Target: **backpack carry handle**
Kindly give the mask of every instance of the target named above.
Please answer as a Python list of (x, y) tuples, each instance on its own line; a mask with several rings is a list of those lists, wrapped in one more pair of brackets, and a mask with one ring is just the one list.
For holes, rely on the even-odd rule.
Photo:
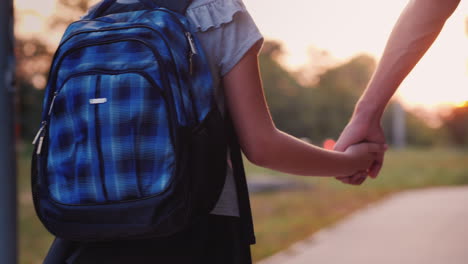
[[(155, 9), (160, 7), (164, 7), (179, 13), (184, 14), (186, 10), (192, 1), (190, 0), (137, 0), (141, 3), (148, 9)], [(116, 0), (104, 0), (85, 17), (88, 19), (94, 19), (102, 15), (110, 6), (116, 2)]]

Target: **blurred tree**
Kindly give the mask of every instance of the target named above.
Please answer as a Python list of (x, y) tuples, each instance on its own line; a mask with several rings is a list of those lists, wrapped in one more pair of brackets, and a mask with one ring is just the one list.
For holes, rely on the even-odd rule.
[(453, 144), (458, 147), (464, 147), (468, 146), (468, 103), (463, 106), (459, 107), (454, 107), (447, 115), (443, 117), (443, 126), (447, 129)]
[[(325, 138), (338, 138), (342, 130), (349, 120), (354, 109), (355, 104), (365, 88), (374, 70), (376, 64), (374, 59), (366, 55), (360, 55), (353, 58), (346, 63), (324, 70), (324, 73), (318, 76), (318, 82), (312, 86), (301, 85), (292, 74), (285, 69), (277, 62), (282, 53), (281, 45), (277, 42), (267, 41), (260, 55), (261, 72), (266, 95), (273, 118), (279, 128), (298, 137), (306, 137), (316, 144), (321, 144)], [(408, 144), (420, 146), (431, 146), (438, 141), (439, 131), (430, 127), (416, 115), (408, 113), (406, 118), (407, 138)], [(387, 135), (391, 135), (391, 111), (384, 115), (383, 123)]]
[(16, 83), (18, 91), (18, 103), (20, 135), (22, 139), (29, 141), (32, 140), (35, 131), (39, 125), (42, 108), (43, 89), (46, 83), (46, 76), (48, 73), (52, 55), (44, 43), (34, 37), (30, 39), (17, 39), (15, 45), (15, 54), (17, 59), (16, 74)]
[[(17, 59), (16, 69), (17, 91), (18, 89), (17, 97), (19, 116), (20, 135), (22, 140), (31, 141), (38, 127), (42, 110), (42, 104), (43, 90), (46, 84), (48, 72), (53, 54), (52, 51), (55, 48), (45, 43), (44, 36), (36, 37), (23, 38), (16, 36), (15, 52)], [(84, 14), (91, 4), (97, 2), (97, 0), (87, 1), (89, 0), (57, 0), (58, 8), (59, 11), (54, 14), (49, 23), (50, 31), (64, 31), (67, 25)]]
[(262, 55), (265, 57), (270, 58), (276, 61), (278, 60), (280, 56), (284, 54), (284, 51), (282, 46), (279, 42), (275, 41), (267, 41), (265, 42), (264, 43), (261, 51), (261, 55)]
[(331, 55), (328, 51), (312, 46), (308, 48), (308, 55), (309, 61), (304, 65), (300, 67), (298, 71), (294, 73), (295, 76), (303, 86), (313, 86), (317, 85), (318, 81), (320, 80), (320, 76), (324, 74), (328, 70), (338, 64), (340, 64), (338, 60)]
[(281, 53), (282, 49), (279, 43), (267, 41), (260, 57), (261, 71), (266, 95), (271, 109), (272, 115), (278, 127), (287, 132), (299, 137), (307, 137), (316, 143), (322, 142), (325, 138), (337, 138), (349, 119), (358, 97), (365, 87), (372, 73), (375, 63), (373, 59), (364, 55), (356, 57), (347, 63), (328, 70), (323, 74), (319, 76), (319, 81), (314, 87), (309, 87), (299, 84), (295, 77), (281, 66), (277, 60)]
[(316, 98), (314, 101), (318, 108), (315, 113), (320, 114), (313, 114), (315, 126), (315, 128), (311, 133), (311, 138), (315, 141), (321, 142), (325, 137), (338, 138), (342, 130), (349, 120), (353, 112), (355, 104), (365, 88), (370, 78), (375, 67), (375, 61), (371, 57), (364, 55), (360, 55), (353, 58), (346, 63), (330, 69), (320, 76), (318, 84), (313, 89)]
[(51, 29), (64, 29), (67, 25), (76, 20), (85, 13), (91, 5), (97, 2), (97, 0), (56, 0), (58, 7), (57, 9), (61, 11), (54, 15), (50, 20), (50, 24)]
[[(297, 101), (300, 96), (299, 92), (303, 92), (303, 87), (299, 85), (295, 78), (290, 75), (277, 61), (277, 58), (282, 55), (282, 50), (281, 46), (278, 42), (266, 41), (259, 58), (261, 66), (261, 73), (266, 96), (271, 107), (272, 116), (280, 127), (285, 131), (289, 133), (294, 133), (300, 136), (308, 136), (307, 133), (303, 133), (303, 128), (306, 124), (301, 122), (297, 122), (297, 118), (303, 110), (302, 107), (297, 105)], [(289, 122), (288, 119), (294, 119), (294, 122)]]

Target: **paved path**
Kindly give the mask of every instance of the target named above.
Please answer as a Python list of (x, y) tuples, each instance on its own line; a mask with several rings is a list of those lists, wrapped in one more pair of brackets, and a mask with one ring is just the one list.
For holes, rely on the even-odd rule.
[(259, 263), (264, 264), (468, 264), (468, 187), (446, 187), (440, 188), (403, 192), (392, 196), (378, 203), (359, 211), (328, 230), (321, 231), (312, 237), (293, 246), (289, 249)]

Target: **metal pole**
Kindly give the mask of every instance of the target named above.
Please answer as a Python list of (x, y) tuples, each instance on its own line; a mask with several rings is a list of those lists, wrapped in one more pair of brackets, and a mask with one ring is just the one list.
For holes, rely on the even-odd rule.
[(0, 263), (5, 264), (17, 264), (17, 211), (16, 207), (17, 203), (17, 198), (15, 142), (14, 138), (13, 105), (13, 85), (14, 71), (13, 34), (13, 0), (0, 0)]

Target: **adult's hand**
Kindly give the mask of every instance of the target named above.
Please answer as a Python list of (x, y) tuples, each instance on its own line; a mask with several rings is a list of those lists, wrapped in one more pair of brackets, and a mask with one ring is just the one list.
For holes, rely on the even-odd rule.
[[(344, 151), (351, 145), (362, 142), (370, 142), (385, 145), (386, 142), (383, 130), (380, 124), (380, 117), (374, 118), (367, 118), (357, 115), (355, 115), (348, 124), (343, 131), (334, 148), (337, 151)], [(345, 177), (339, 177), (335, 178), (345, 183), (355, 185), (359, 185), (364, 182), (368, 175), (373, 178), (377, 177), (383, 164), (384, 156), (384, 152), (383, 152), (375, 158), (376, 159), (368, 170), (368, 171), (359, 173)]]

